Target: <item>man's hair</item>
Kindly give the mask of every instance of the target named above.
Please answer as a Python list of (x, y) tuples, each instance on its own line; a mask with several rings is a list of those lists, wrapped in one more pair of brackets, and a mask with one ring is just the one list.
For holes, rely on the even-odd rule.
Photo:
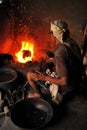
[(67, 40), (70, 36), (70, 32), (68, 28), (65, 33), (64, 31), (63, 37), (63, 41), (67, 41)]

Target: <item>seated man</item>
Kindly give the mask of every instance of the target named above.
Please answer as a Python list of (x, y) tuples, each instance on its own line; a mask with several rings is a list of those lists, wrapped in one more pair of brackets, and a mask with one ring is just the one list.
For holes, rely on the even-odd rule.
[[(35, 93), (34, 93), (31, 95), (29, 95), (30, 98), (41, 97), (43, 97), (42, 96), (37, 85), (37, 81), (40, 80), (49, 82), (54, 85), (51, 86), (50, 91), (51, 92), (52, 92), (52, 98), (54, 102), (57, 98), (58, 100), (58, 96), (61, 95), (68, 93), (75, 90), (75, 89), (79, 89), (80, 82), (82, 70), (82, 62), (80, 49), (78, 45), (74, 40), (70, 38), (70, 32), (68, 26), (66, 22), (62, 20), (56, 20), (52, 22), (51, 23), (51, 33), (52, 35), (55, 39), (56, 45), (53, 52), (54, 53), (53, 60), (55, 68), (55, 76), (52, 76), (47, 74), (43, 74), (43, 73), (36, 70), (34, 71), (36, 72), (28, 72), (27, 74), (27, 78), (31, 87), (32, 87)], [(54, 93), (56, 94), (53, 95), (53, 93)]]

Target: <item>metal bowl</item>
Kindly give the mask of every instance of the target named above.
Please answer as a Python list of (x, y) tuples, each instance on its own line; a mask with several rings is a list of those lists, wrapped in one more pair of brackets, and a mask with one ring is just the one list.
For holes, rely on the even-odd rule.
[(10, 68), (3, 67), (1, 68), (0, 69), (0, 88), (8, 86), (14, 81), (15, 81), (15, 80), (17, 77), (17, 72), (14, 70)]
[(25, 129), (30, 130), (39, 129), (45, 126), (51, 119), (53, 115), (53, 111), (51, 105), (46, 101), (40, 98), (33, 98), (29, 99), (26, 99), (21, 101), (17, 103), (16, 104), (13, 109), (11, 113), (11, 119), (12, 121), (15, 125), (23, 130), (27, 130)]

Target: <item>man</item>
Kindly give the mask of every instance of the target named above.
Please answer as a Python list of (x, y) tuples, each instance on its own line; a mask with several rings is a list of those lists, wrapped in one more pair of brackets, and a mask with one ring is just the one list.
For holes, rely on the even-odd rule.
[[(55, 84), (50, 88), (50, 92), (55, 93), (53, 97), (53, 101), (59, 100), (58, 97), (59, 96), (70, 92), (74, 90), (79, 87), (81, 76), (82, 63), (80, 49), (78, 45), (75, 41), (70, 38), (70, 34), (67, 23), (65, 21), (61, 20), (56, 20), (52, 22), (51, 23), (51, 33), (54, 37), (56, 42), (56, 46), (53, 53), (54, 53), (53, 61), (54, 61), (55, 70), (55, 74), (56, 76), (47, 75), (37, 71), (36, 69), (36, 73), (28, 72), (27, 75), (28, 80), (30, 85), (31, 85), (35, 92), (34, 94), (30, 95), (30, 98), (37, 97), (41, 97), (41, 94), (36, 84), (38, 80), (49, 81), (49, 82)], [(56, 87), (52, 87), (56, 85)]]

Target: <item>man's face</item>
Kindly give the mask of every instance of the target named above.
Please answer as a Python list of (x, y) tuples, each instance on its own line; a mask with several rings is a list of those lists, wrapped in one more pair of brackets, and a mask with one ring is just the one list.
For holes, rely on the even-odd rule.
[(50, 28), (53, 33), (53, 36), (57, 38), (59, 41), (61, 38), (62, 30), (57, 26), (55, 24), (51, 23), (51, 28)]

